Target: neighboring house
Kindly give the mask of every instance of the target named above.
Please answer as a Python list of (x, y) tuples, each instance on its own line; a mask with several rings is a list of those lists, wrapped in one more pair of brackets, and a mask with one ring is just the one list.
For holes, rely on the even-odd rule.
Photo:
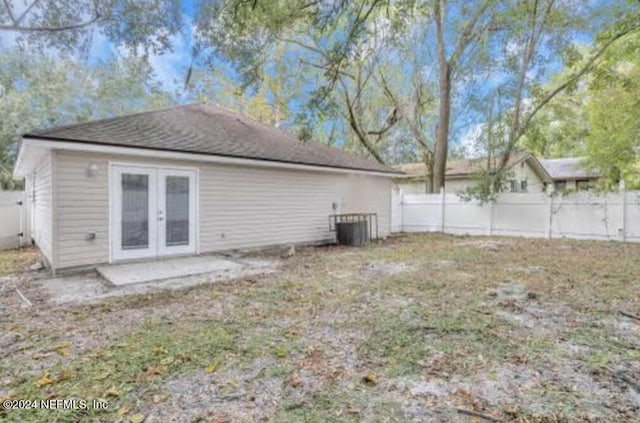
[(97, 265), (102, 263), (287, 244), (325, 242), (332, 238), (328, 225), (328, 216), (335, 213), (372, 212), (378, 215), (380, 237), (390, 232), (390, 200), (392, 180), (399, 173), (373, 161), (315, 143), (302, 143), (291, 136), (224, 109), (203, 105), (190, 105), (73, 125), (27, 134), (23, 138), (14, 172), (14, 178), (25, 178), (28, 202), (33, 218), (30, 232), (52, 269)]
[[(509, 179), (507, 183), (509, 192), (543, 192), (552, 180), (550, 176), (542, 165), (533, 154), (527, 153), (525, 154), (511, 154), (507, 162), (506, 168), (510, 171)], [(488, 168), (486, 158), (470, 159), (448, 160), (445, 177), (445, 191), (455, 193), (463, 191), (477, 182), (475, 178), (479, 172)], [(409, 194), (426, 193), (426, 167), (424, 163), (408, 163), (395, 167), (407, 174), (396, 178), (396, 183), (403, 192)], [(497, 168), (499, 157), (491, 160), (491, 169)]]
[(561, 192), (568, 190), (587, 190), (591, 188), (598, 182), (600, 175), (597, 170), (588, 170), (585, 165), (585, 158), (561, 158), (559, 159), (544, 159), (540, 161), (547, 170), (553, 180), (555, 191)]

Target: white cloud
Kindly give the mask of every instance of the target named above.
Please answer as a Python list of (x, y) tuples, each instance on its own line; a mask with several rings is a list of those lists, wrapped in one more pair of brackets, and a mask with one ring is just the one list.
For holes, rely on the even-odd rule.
[(171, 51), (160, 54), (150, 54), (149, 61), (154, 71), (157, 80), (162, 84), (165, 89), (172, 91), (181, 87), (184, 81), (188, 67), (191, 61), (191, 51), (188, 38), (185, 34), (173, 34), (170, 38)]
[[(155, 78), (166, 90), (173, 91), (181, 87), (191, 60), (191, 52), (188, 37), (184, 34), (174, 34), (169, 39), (171, 49), (160, 54), (150, 53), (148, 57), (149, 63), (153, 70)], [(93, 35), (92, 43), (89, 52), (90, 60), (106, 59), (112, 55), (121, 59), (126, 59), (136, 54), (125, 46), (119, 45), (114, 45), (101, 31), (96, 31)]]
[(461, 135), (458, 143), (463, 152), (464, 157), (469, 158), (476, 158), (486, 156), (486, 152), (480, 151), (482, 150), (479, 146), (479, 142), (484, 134), (486, 125), (485, 123), (479, 123), (470, 126), (465, 133)]
[(17, 40), (19, 36), (19, 32), (9, 31), (2, 31), (0, 38), (0, 51), (5, 51), (11, 49), (17, 45)]

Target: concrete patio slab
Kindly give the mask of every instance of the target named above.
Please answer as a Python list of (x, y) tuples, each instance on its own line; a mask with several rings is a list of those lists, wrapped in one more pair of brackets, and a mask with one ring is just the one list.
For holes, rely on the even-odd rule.
[[(86, 272), (79, 274), (38, 280), (34, 282), (50, 301), (59, 304), (86, 304), (99, 303), (107, 298), (156, 292), (178, 290), (205, 284), (214, 284), (218, 282), (239, 278), (264, 275), (277, 271), (281, 263), (279, 259), (269, 259), (246, 257), (240, 257), (229, 260), (215, 256), (200, 256), (187, 258), (167, 260), (171, 266), (160, 266), (160, 261), (154, 261), (107, 266), (111, 268), (107, 273), (115, 274), (122, 278), (119, 285), (109, 282), (95, 272)], [(204, 273), (185, 275), (186, 270), (193, 272), (205, 270)], [(204, 264), (197, 260), (191, 259), (203, 259), (209, 264)], [(142, 280), (157, 277), (165, 277), (164, 279)], [(176, 277), (166, 277), (178, 273), (178, 268), (180, 275)], [(133, 269), (128, 274), (126, 269)], [(140, 281), (129, 283), (125, 281)], [(116, 267), (117, 271), (110, 271)]]
[(118, 287), (147, 282), (197, 275), (207, 273), (211, 273), (228, 272), (240, 269), (243, 265), (239, 263), (216, 256), (207, 255), (205, 256), (172, 258), (141, 262), (131, 263), (116, 264), (101, 266), (96, 269), (99, 274), (112, 284)]

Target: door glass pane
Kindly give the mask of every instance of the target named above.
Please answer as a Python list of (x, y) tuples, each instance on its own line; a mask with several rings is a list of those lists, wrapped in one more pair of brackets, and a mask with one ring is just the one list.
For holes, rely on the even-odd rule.
[(148, 175), (132, 174), (126, 174), (122, 173), (122, 250), (133, 249), (148, 248), (149, 244), (149, 223), (148, 218), (149, 208), (149, 180)]
[(189, 245), (189, 177), (167, 176), (166, 181), (166, 246)]

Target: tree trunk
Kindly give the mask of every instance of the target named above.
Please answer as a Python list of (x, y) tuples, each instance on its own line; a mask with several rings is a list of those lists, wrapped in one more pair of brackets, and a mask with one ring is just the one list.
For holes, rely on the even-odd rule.
[(433, 177), (433, 173), (431, 169), (427, 167), (427, 172), (425, 182), (425, 192), (428, 193), (434, 193)]
[(439, 106), (439, 120), (437, 129), (435, 146), (434, 151), (433, 178), (433, 188), (438, 191), (445, 186), (446, 163), (448, 151), (448, 145), (451, 105), (451, 77), (449, 63), (440, 63)]
[(425, 149), (423, 152), (423, 159), (425, 166), (425, 193), (433, 193), (434, 191), (433, 186), (434, 188), (433, 181), (433, 155), (431, 151)]

